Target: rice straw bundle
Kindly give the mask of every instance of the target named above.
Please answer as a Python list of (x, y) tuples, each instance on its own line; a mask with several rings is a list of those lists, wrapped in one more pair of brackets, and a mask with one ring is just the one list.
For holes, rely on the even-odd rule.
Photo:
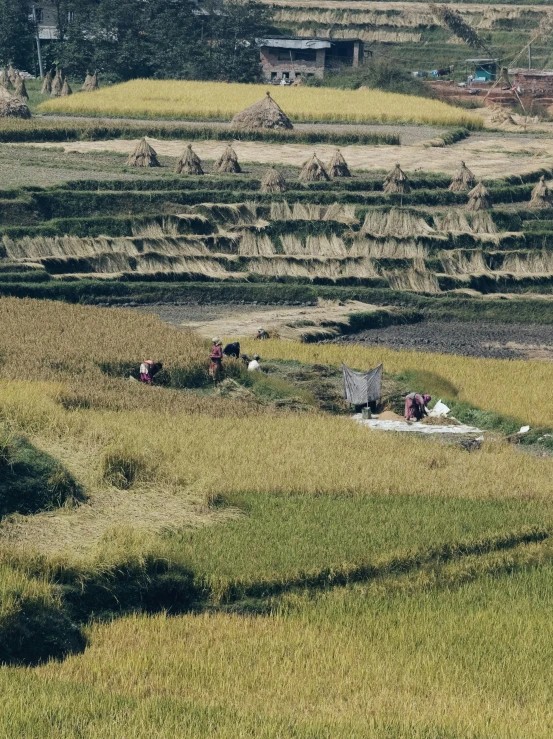
[(410, 192), (410, 188), (407, 176), (403, 172), (399, 163), (397, 163), (395, 167), (387, 176), (384, 181), (383, 192), (386, 194), (390, 194), (394, 193), (403, 194)]
[(448, 189), (450, 192), (463, 192), (472, 189), (476, 183), (475, 176), (462, 160), (460, 169), (456, 173)]
[(532, 208), (549, 208), (553, 203), (552, 193), (545, 182), (545, 176), (541, 176), (539, 181), (532, 190), (531, 199), (529, 205)]
[(489, 192), (480, 181), (468, 194), (468, 198), (467, 209), (471, 211), (477, 211), (489, 209), (491, 206), (491, 200)]
[(51, 88), (51, 94), (53, 97), (57, 97), (61, 96), (61, 92), (63, 87), (63, 73), (61, 68), (58, 68), (54, 77), (52, 81)]
[(19, 99), (24, 100), (28, 100), (29, 98), (26, 88), (25, 83), (22, 77), (18, 75), (15, 82), (15, 94)]
[(264, 98), (246, 109), (235, 115), (231, 122), (231, 128), (248, 130), (255, 129), (284, 129), (288, 130), (293, 129), (292, 123), (280, 107), (272, 98), (268, 91)]
[(52, 85), (53, 77), (52, 70), (49, 70), (43, 79), (41, 90), (41, 95), (46, 95), (51, 94), (52, 90)]
[(176, 174), (189, 175), (203, 175), (204, 173), (200, 159), (197, 154), (193, 151), (191, 144), (188, 144), (183, 154), (177, 161), (175, 170)]
[(2, 69), (0, 73), (0, 86), (7, 90), (9, 90), (11, 84), (6, 70), (7, 69), (3, 68)]
[(312, 157), (303, 164), (299, 177), (300, 181), (308, 182), (313, 181), (329, 181), (330, 178), (322, 163), (314, 153)]
[(13, 96), (4, 88), (0, 86), (0, 117), (6, 117), (28, 119), (32, 116), (26, 103), (17, 97)]
[(60, 93), (60, 97), (62, 97), (72, 95), (72, 90), (66, 77), (63, 82), (62, 88)]
[(7, 74), (9, 79), (13, 86), (15, 83), (17, 75), (16, 71), (12, 65), (10, 63)]
[(215, 172), (224, 173), (240, 173), (241, 171), (237, 156), (230, 143), (225, 149), (223, 153), (217, 161), (215, 165)]
[(270, 167), (265, 173), (261, 181), (261, 193), (278, 193), (286, 191), (286, 183), (284, 178), (280, 172), (274, 167)]
[(146, 138), (142, 138), (138, 143), (133, 151), (129, 156), (126, 162), (127, 166), (148, 168), (161, 166), (158, 161), (156, 152), (147, 142)]
[(347, 177), (351, 177), (351, 175), (347, 164), (339, 149), (337, 148), (327, 167), (327, 172), (331, 178)]

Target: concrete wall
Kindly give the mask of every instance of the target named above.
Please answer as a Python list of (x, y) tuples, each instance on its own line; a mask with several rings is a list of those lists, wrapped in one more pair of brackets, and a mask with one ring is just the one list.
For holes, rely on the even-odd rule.
[(315, 50), (315, 60), (309, 61), (295, 57), (301, 55), (301, 52), (297, 54), (295, 50), (278, 49), (270, 47), (261, 47), (260, 52), (261, 63), (264, 76), (267, 80), (275, 79), (280, 80), (283, 75), (288, 77), (290, 80), (294, 80), (298, 77), (316, 76), (322, 78), (324, 74), (326, 53), (327, 49), (319, 49)]

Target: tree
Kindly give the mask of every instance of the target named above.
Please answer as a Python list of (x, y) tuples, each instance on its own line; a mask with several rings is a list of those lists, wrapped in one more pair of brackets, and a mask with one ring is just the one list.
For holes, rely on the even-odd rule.
[(0, 0), (0, 63), (4, 65), (12, 63), (17, 67), (23, 69), (32, 69), (34, 65), (34, 25), (31, 19), (31, 6), (29, 0)]

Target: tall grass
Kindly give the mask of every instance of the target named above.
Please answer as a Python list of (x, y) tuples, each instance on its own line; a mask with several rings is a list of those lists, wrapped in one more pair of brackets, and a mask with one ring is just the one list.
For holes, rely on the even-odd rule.
[[(294, 722), (293, 736), (402, 738), (407, 736), (434, 737), (549, 737), (553, 723), (550, 698), (553, 687), (549, 667), (553, 654), (551, 564), (540, 570), (530, 569), (511, 576), (487, 577), (462, 585), (429, 589), (432, 573), (412, 588), (366, 587), (336, 590), (315, 601), (296, 597), (286, 612), (267, 617), (245, 618), (238, 615), (208, 614), (176, 618), (136, 616), (92, 629), (90, 648), (82, 655), (39, 668), (32, 676), (25, 676), (26, 693), (39, 697), (51, 691), (53, 716), (66, 715), (70, 725), (83, 716), (83, 699), (76, 696), (77, 715), (70, 719), (57, 687), (63, 683), (73, 696), (78, 685), (93, 706), (101, 705), (101, 695), (111, 709), (102, 723), (93, 710), (92, 726), (105, 726), (117, 716), (133, 727), (163, 697), (166, 713), (162, 726), (171, 725), (191, 702), (196, 717), (199, 706), (217, 708), (223, 713), (212, 717), (212, 736), (234, 737), (254, 715), (263, 717), (267, 728), (252, 732), (254, 736), (279, 736), (274, 721)], [(12, 696), (22, 688), (23, 677), (5, 692), (10, 710), (23, 722)], [(227, 711), (238, 712), (235, 730), (228, 726)], [(192, 736), (188, 718), (180, 735)], [(461, 584), (463, 564), (455, 568)], [(144, 736), (138, 726), (133, 736)]]
[[(266, 91), (266, 85), (249, 85), (233, 83), (178, 81), (134, 80), (116, 86), (104, 88), (90, 95), (79, 95), (47, 101), (39, 106), (40, 112), (97, 115), (111, 115), (228, 120), (238, 112), (261, 99)], [(482, 123), (479, 117), (435, 100), (375, 90), (339, 90), (328, 88), (303, 87), (299, 88), (277, 88), (271, 93), (276, 101), (293, 120), (300, 121), (407, 122), (463, 126), (473, 129), (481, 129)]]

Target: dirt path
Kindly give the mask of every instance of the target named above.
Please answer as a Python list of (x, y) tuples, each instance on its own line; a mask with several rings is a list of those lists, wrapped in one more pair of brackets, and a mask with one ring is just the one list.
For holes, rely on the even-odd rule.
[(349, 313), (379, 310), (379, 307), (356, 301), (349, 301), (342, 304), (324, 301), (316, 306), (251, 308), (253, 307), (223, 306), (210, 307), (202, 306), (181, 306), (173, 305), (143, 306), (139, 310), (155, 313), (164, 321), (180, 328), (186, 328), (196, 331), (206, 338), (220, 337), (224, 341), (231, 337), (254, 337), (259, 327), (276, 332), (283, 339), (299, 340), (305, 331), (314, 332), (320, 327), (322, 321), (345, 321)]
[[(395, 146), (341, 146), (342, 153), (351, 167), (360, 170), (391, 169), (399, 159), (403, 168), (409, 171), (416, 170), (453, 173), (458, 169), (460, 160), (464, 160), (479, 178), (494, 178), (531, 172), (543, 167), (553, 167), (553, 138), (524, 136), (493, 137), (478, 136), (464, 140), (457, 145), (441, 148), (426, 148), (420, 145), (405, 146), (400, 149)], [(264, 164), (280, 164), (298, 166), (314, 152), (324, 161), (330, 160), (336, 148), (330, 145), (276, 144), (267, 145), (261, 142), (235, 142), (233, 145), (241, 162), (258, 162)], [(82, 141), (63, 144), (65, 152), (112, 151), (130, 153), (138, 141), (116, 139), (96, 142)], [(209, 141), (197, 141), (192, 144), (200, 158), (211, 160), (218, 158), (225, 147), (225, 142)], [(186, 142), (180, 141), (149, 139), (149, 141), (160, 155), (176, 157), (181, 154)], [(61, 148), (59, 143), (43, 143), (34, 145), (40, 148)]]

